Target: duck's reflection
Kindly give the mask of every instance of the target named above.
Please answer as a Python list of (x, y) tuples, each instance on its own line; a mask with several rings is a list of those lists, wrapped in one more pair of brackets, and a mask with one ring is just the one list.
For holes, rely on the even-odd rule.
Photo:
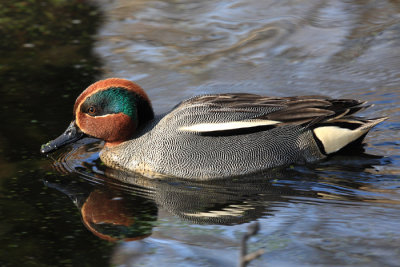
[[(336, 169), (335, 160), (328, 167), (321, 164), (314, 168), (291, 168), (270, 170), (250, 177), (233, 177), (229, 179), (205, 182), (184, 181), (171, 178), (157, 179), (150, 179), (142, 176), (106, 168), (97, 161), (96, 151), (100, 148), (97, 144), (86, 145), (78, 144), (56, 161), (55, 165), (60, 171), (78, 174), (78, 178), (73, 175), (66, 176), (57, 182), (48, 180), (45, 184), (68, 195), (75, 203), (81, 212), (83, 224), (98, 237), (111, 241), (123, 240), (128, 241), (142, 239), (150, 235), (153, 228), (158, 223), (158, 210), (161, 209), (181, 218), (195, 223), (229, 225), (253, 221), (258, 218), (273, 215), (279, 207), (294, 199), (305, 198), (319, 198), (353, 200), (360, 200), (356, 194), (346, 194), (346, 190), (360, 189), (368, 184), (363, 182), (332, 175)], [(362, 159), (356, 160), (352, 156), (351, 169), (360, 171), (380, 162), (380, 158), (362, 155)], [(336, 158), (340, 163), (336, 166), (346, 167), (343, 163), (349, 161), (348, 157), (342, 158)]]
[[(266, 176), (256, 179), (221, 181), (203, 184), (184, 181), (162, 180), (154, 180), (117, 171), (109, 170), (105, 175), (93, 174), (97, 181), (102, 177), (104, 184), (94, 184), (82, 179), (66, 176), (61, 181), (53, 182), (49, 180), (45, 182), (47, 186), (58, 190), (68, 195), (80, 210), (83, 224), (98, 237), (111, 241), (123, 240), (128, 241), (141, 239), (149, 236), (157, 220), (158, 209), (162, 209), (181, 218), (195, 223), (228, 225), (237, 224), (253, 221), (262, 216), (273, 214), (273, 208), (275, 204), (289, 201), (285, 196), (301, 195), (306, 196), (314, 196), (316, 192), (302, 192), (294, 190), (286, 186), (274, 186)], [(128, 180), (137, 184), (130, 185), (117, 182), (115, 181)], [(87, 179), (87, 175), (82, 177)]]
[(157, 218), (157, 208), (154, 202), (143, 197), (139, 197), (103, 186), (98, 186), (74, 179), (67, 182), (52, 182), (48, 180), (44, 183), (49, 187), (54, 188), (68, 195), (73, 201), (80, 211), (83, 223), (87, 229), (100, 238), (110, 241), (117, 241), (119, 240), (130, 241), (143, 239), (151, 234), (153, 225)]

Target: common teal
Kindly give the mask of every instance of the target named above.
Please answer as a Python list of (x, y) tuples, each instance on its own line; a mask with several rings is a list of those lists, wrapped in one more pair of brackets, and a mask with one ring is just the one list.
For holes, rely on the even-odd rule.
[(346, 147), (359, 144), (371, 128), (387, 118), (363, 119), (352, 115), (366, 108), (365, 102), (349, 99), (334, 99), (318, 96), (272, 97), (244, 93), (214, 94), (197, 96), (184, 101), (175, 106), (169, 113), (155, 116), (148, 96), (140, 86), (128, 80), (116, 78), (112, 78), (96, 82), (87, 88), (76, 100), (73, 111), (75, 119), (60, 137), (42, 146), (41, 153), (48, 153), (66, 144), (71, 143), (87, 135), (104, 140), (105, 144), (100, 153), (100, 158), (108, 167), (136, 172), (151, 177), (171, 176), (190, 179), (204, 180), (248, 174), (274, 167), (296, 163), (302, 163), (320, 160)]

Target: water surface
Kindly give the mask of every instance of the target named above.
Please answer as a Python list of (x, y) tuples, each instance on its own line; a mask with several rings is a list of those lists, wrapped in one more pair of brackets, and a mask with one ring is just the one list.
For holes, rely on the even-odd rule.
[[(32, 49), (30, 40), (22, 40), (17, 50), (2, 63), (3, 93), (6, 97), (1, 100), (4, 126), (1, 131), (1, 185), (0, 261), (6, 265), (76, 265), (83, 262), (88, 265), (169, 266), (235, 266), (238, 261), (240, 239), (250, 222), (259, 221), (261, 228), (259, 234), (249, 240), (250, 251), (265, 248), (266, 254), (252, 262), (252, 266), (278, 265), (283, 266), (337, 265), (352, 266), (397, 266), (400, 261), (400, 112), (400, 3), (395, 1), (117, 1), (97, 0), (104, 20), (95, 37), (95, 44), (84, 38), (77, 42), (77, 35), (87, 36), (94, 32), (93, 28), (82, 30), (93, 7), (78, 18), (72, 15), (66, 19), (75, 31), (68, 32), (65, 43), (53, 44), (52, 49), (38, 42)], [(362, 113), (367, 117), (390, 116), (389, 120), (379, 125), (367, 136), (365, 150), (339, 155), (322, 162), (267, 171), (251, 176), (207, 183), (185, 182), (173, 179), (153, 180), (108, 169), (99, 162), (97, 154), (102, 145), (94, 140), (86, 140), (43, 158), (38, 153), (40, 145), (60, 134), (69, 123), (74, 98), (94, 80), (113, 76), (134, 80), (148, 92), (156, 112), (165, 112), (182, 99), (202, 93), (243, 92), (280, 96), (314, 94), (361, 99), (375, 105)], [(73, 50), (79, 43), (88, 45)], [(99, 62), (89, 52), (94, 51)]]

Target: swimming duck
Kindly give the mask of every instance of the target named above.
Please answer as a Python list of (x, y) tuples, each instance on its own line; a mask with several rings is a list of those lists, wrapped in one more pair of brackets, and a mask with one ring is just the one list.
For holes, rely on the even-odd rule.
[(192, 179), (203, 180), (250, 174), (255, 172), (274, 167), (296, 163), (302, 163), (320, 160), (347, 147), (361, 142), (370, 129), (387, 118), (363, 119), (352, 115), (357, 112), (366, 108), (365, 102), (351, 99), (333, 99), (319, 96), (269, 97), (246, 93), (212, 94), (193, 97), (178, 104), (167, 114), (155, 116), (148, 96), (140, 86), (128, 80), (116, 78), (111, 78), (95, 82), (79, 95), (73, 109), (74, 119), (64, 133), (56, 139), (42, 146), (41, 153), (48, 153), (87, 135), (104, 140), (105, 144), (100, 153), (100, 159), (109, 167), (135, 172), (151, 177), (171, 176)]

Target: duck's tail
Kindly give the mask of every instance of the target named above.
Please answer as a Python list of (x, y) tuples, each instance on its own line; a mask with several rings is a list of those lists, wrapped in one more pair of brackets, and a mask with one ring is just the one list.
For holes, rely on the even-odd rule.
[(363, 119), (355, 117), (345, 117), (326, 122), (316, 124), (313, 130), (316, 140), (322, 151), (326, 154), (331, 154), (350, 146), (361, 144), (364, 138), (367, 134), (373, 127), (387, 119), (389, 117), (385, 117), (370, 119)]

